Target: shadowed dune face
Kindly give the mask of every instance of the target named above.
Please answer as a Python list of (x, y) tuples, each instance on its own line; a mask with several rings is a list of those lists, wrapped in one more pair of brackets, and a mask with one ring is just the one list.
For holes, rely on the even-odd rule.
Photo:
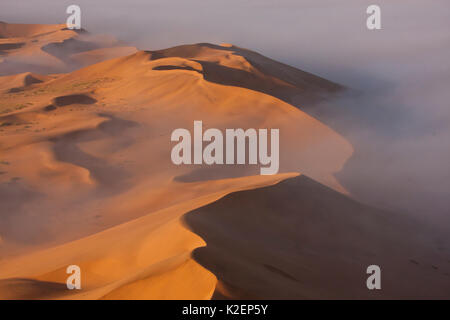
[[(208, 246), (194, 250), (194, 259), (216, 275), (219, 281), (214, 297), (233, 299), (352, 299), (446, 298), (450, 289), (450, 265), (445, 254), (449, 248), (436, 245), (438, 239), (429, 238), (417, 223), (409, 221), (403, 216), (367, 207), (304, 176), (287, 179), (274, 186), (233, 193), (213, 203), (186, 214), (184, 220), (190, 229), (204, 239)], [(366, 269), (371, 264), (383, 266), (383, 290), (376, 292), (370, 291), (365, 287)]]
[(166, 66), (157, 66), (152, 69), (155, 70), (162, 70), (160, 71), (169, 70), (182, 70), (193, 71), (201, 73), (200, 71), (188, 66), (174, 66), (168, 65)]
[(61, 107), (62, 106), (66, 106), (76, 104), (89, 105), (93, 104), (97, 102), (98, 101), (94, 99), (87, 95), (77, 94), (73, 95), (70, 95), (62, 96), (54, 98), (53, 103), (57, 106)]
[(30, 74), (27, 74), (24, 80), (24, 84), (25, 86), (29, 86), (36, 83), (40, 83), (43, 82), (43, 81), (37, 78)]
[(35, 299), (37, 296), (40, 299), (50, 299), (59, 297), (63, 296), (68, 293), (66, 285), (62, 283), (41, 281), (29, 279), (24, 279), (16, 278), (14, 279), (0, 280), (0, 291), (2, 294), (2, 299), (9, 300), (9, 299), (18, 300), (24, 300)]
[(99, 44), (91, 42), (79, 40), (71, 38), (58, 43), (51, 43), (46, 45), (41, 48), (43, 51), (48, 53), (54, 56), (63, 61), (70, 61), (70, 56), (73, 54), (77, 54), (83, 52), (99, 49), (101, 47)]
[(0, 44), (0, 55), (4, 55), (8, 53), (9, 50), (13, 50), (18, 49), (24, 46), (24, 43), (7, 43), (3, 44)]

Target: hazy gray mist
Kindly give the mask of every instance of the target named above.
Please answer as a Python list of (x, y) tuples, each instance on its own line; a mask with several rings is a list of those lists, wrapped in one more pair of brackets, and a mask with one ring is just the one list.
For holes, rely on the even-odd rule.
[[(8, 22), (37, 23), (63, 23), (66, 19), (65, 9), (70, 4), (79, 4), (82, 9), (82, 26), (89, 31), (113, 34), (144, 49), (159, 49), (179, 44), (202, 42), (231, 43), (257, 51), (267, 56), (340, 83), (357, 90), (358, 94), (350, 94), (308, 112), (346, 137), (355, 146), (355, 154), (338, 177), (342, 184), (360, 200), (383, 207), (402, 209), (434, 222), (450, 221), (450, 2), (446, 0), (379, 0), (375, 1), (357, 0), (344, 1), (332, 0), (272, 0), (209, 1), (190, 0), (168, 1), (120, 0), (2, 0), (0, 4), (0, 20)], [(366, 7), (375, 3), (382, 8), (382, 30), (370, 31), (366, 28)]]

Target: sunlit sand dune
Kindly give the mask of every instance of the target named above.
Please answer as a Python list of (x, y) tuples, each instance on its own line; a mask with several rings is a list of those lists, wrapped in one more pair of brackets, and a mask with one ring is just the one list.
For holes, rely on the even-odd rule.
[[(260, 176), (215, 181), (209, 185), (203, 196), (196, 196), (196, 185), (186, 185), (191, 191), (191, 200), (163, 209), (88, 237), (53, 248), (6, 261), (0, 264), (0, 289), (0, 296), (7, 298), (37, 298), (112, 299), (116, 298), (141, 299), (209, 299), (213, 294), (216, 282), (216, 277), (191, 259), (191, 250), (206, 245), (204, 241), (184, 227), (179, 219), (184, 213), (215, 200), (231, 191), (251, 188), (274, 183), (292, 175)], [(79, 265), (84, 272), (83, 289), (81, 293), (68, 291), (65, 285), (66, 274), (65, 269), (72, 264)], [(54, 290), (48, 290), (49, 286), (54, 286)]]
[[(196, 44), (155, 51), (136, 51), (111, 39), (68, 30), (61, 26), (27, 26), (0, 24), (0, 75), (0, 112), (0, 299), (204, 299), (230, 297), (279, 298), (340, 297), (342, 293), (335, 282), (325, 285), (322, 271), (325, 262), (336, 263), (344, 278), (350, 270), (365, 277), (363, 266), (378, 245), (388, 246), (398, 240), (394, 236), (383, 240), (365, 233), (394, 234), (393, 227), (384, 222), (385, 214), (352, 202), (333, 174), (340, 171), (353, 152), (352, 146), (340, 135), (303, 111), (344, 88), (329, 81), (269, 59), (257, 53), (231, 45)], [(280, 130), (280, 171), (276, 176), (259, 176), (259, 166), (174, 165), (171, 160), (171, 133), (178, 128), (193, 129), (194, 120), (202, 120), (205, 128), (276, 128)], [(77, 264), (82, 270), (82, 291), (71, 291), (66, 288), (66, 267)], [(223, 200), (247, 196), (249, 191), (253, 195), (241, 208), (238, 201), (229, 201), (229, 212), (223, 208)], [(349, 255), (361, 235), (369, 246), (354, 257)], [(443, 279), (441, 261), (436, 258), (440, 272), (429, 271), (431, 284)], [(336, 256), (328, 235), (334, 235), (336, 245), (343, 255)], [(19, 60), (26, 55), (39, 61), (30, 65)], [(279, 261), (276, 266), (265, 262), (264, 253)], [(317, 285), (304, 279), (308, 274), (313, 275)], [(287, 223), (299, 227), (298, 233), (286, 227)], [(405, 293), (400, 289), (389, 293), (396, 297)], [(353, 264), (339, 264), (342, 260), (356, 259)], [(360, 296), (360, 291), (352, 289), (349, 295)], [(230, 244), (240, 247), (230, 252)], [(441, 286), (433, 294), (439, 297)], [(65, 72), (86, 65), (77, 71)], [(224, 274), (223, 266), (231, 267)]]

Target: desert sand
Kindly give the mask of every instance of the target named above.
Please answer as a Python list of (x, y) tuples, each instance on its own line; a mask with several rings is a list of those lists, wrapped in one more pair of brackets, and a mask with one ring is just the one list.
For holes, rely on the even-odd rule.
[(68, 30), (65, 24), (57, 25), (11, 24), (0, 22), (0, 75), (7, 75), (30, 72), (39, 73), (58, 73), (71, 71), (87, 65), (107, 59), (123, 56), (137, 51), (137, 49), (126, 45), (109, 36), (93, 35), (83, 30)]
[[(67, 30), (63, 26), (15, 25), (0, 23), (0, 157), (0, 299), (200, 299), (223, 298), (356, 298), (445, 297), (450, 288), (450, 264), (443, 245), (422, 235), (420, 226), (402, 215), (370, 208), (353, 200), (335, 177), (352, 154), (352, 145), (343, 137), (303, 111), (345, 88), (339, 85), (236, 46), (201, 43), (154, 51), (138, 51), (111, 38)], [(280, 175), (259, 176), (256, 166), (175, 166), (170, 159), (172, 131), (177, 128), (190, 128), (194, 120), (201, 120), (206, 128), (280, 128)], [(365, 289), (365, 267), (377, 262), (386, 266), (390, 285), (378, 295)], [(82, 269), (82, 291), (66, 289), (66, 268), (74, 263)]]

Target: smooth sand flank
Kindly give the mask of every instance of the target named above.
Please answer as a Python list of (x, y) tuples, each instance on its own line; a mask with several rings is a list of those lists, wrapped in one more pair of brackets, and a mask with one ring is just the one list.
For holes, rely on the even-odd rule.
[[(243, 246), (242, 241), (231, 237), (241, 227), (252, 227), (252, 220), (258, 220), (259, 231), (249, 231), (257, 244), (261, 233), (269, 231), (274, 247), (284, 239), (274, 223), (266, 223), (277, 219), (276, 200), (267, 207), (258, 206), (259, 198), (254, 196), (255, 206), (246, 211), (240, 210), (237, 203), (230, 204), (230, 217), (242, 217), (236, 224), (205, 229), (182, 221), (185, 214), (215, 201), (230, 193), (272, 185), (301, 173), (333, 189), (336, 194), (346, 193), (334, 177), (352, 154), (353, 148), (343, 137), (302, 111), (317, 100), (343, 89), (336, 84), (277, 62), (248, 50), (229, 45), (196, 44), (155, 51), (143, 51), (91, 65), (70, 73), (56, 74), (76, 60), (84, 65), (112, 56), (129, 53), (130, 48), (107, 50), (115, 41), (91, 36), (84, 38), (75, 32), (58, 27), (2, 26), (1, 36), (23, 37), (0, 39), (3, 44), (26, 43), (18, 48), (4, 46), (0, 71), (9, 76), (0, 77), (0, 256), (0, 298), (141, 299), (208, 299), (213, 296), (240, 297), (244, 291), (254, 296), (254, 282), (236, 291), (231, 290), (235, 280), (217, 281), (223, 274), (210, 265), (217, 257), (208, 255), (201, 261), (192, 259), (192, 251), (209, 244), (221, 248), (210, 235), (219, 232), (231, 236), (225, 240), (235, 246)], [(190, 128), (195, 120), (202, 120), (205, 128), (280, 128), (280, 176), (257, 176), (258, 166), (174, 166), (170, 159), (171, 148), (170, 135), (175, 128)], [(83, 273), (83, 290), (78, 292), (67, 291), (65, 267), (72, 264), (80, 265)], [(280, 256), (290, 269), (303, 267), (309, 263), (295, 258), (301, 242), (284, 249)], [(244, 269), (235, 268), (236, 257), (232, 251), (227, 262), (233, 265), (232, 272), (242, 278), (256, 262), (255, 270), (260, 270), (259, 257), (249, 262), (242, 261)], [(260, 275), (262, 284), (290, 273), (281, 266), (267, 266)], [(296, 214), (305, 204), (280, 195), (280, 208)], [(31, 66), (16, 58), (25, 56), (38, 58), (39, 63)], [(326, 259), (332, 255), (326, 247), (314, 253)], [(355, 211), (341, 229), (352, 228)], [(328, 202), (333, 195), (326, 192), (322, 201)], [(293, 215), (293, 223), (300, 223), (302, 217)], [(290, 297), (301, 297), (297, 288)], [(272, 296), (281, 296), (278, 290)], [(351, 246), (351, 241), (341, 245)]]

